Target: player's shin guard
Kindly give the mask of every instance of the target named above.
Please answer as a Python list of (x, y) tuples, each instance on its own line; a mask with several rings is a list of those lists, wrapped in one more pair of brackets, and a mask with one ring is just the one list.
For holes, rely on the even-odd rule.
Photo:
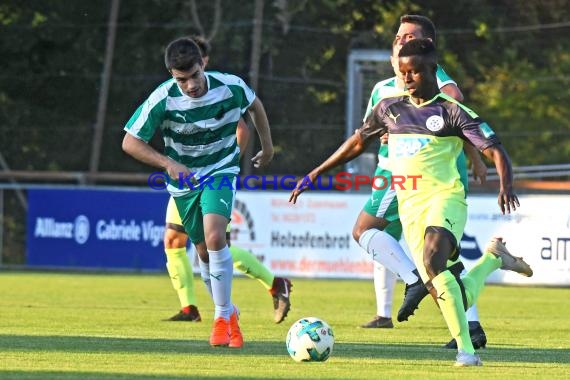
[(230, 316), (234, 309), (233, 305), (231, 303), (231, 294), (233, 271), (233, 261), (229, 250), (226, 245), (223, 249), (216, 251), (208, 250), (209, 256), (211, 286), (213, 299), (215, 307), (215, 319), (220, 317), (229, 320)]
[(186, 252), (186, 248), (171, 248), (165, 250), (167, 261), (166, 265), (172, 284), (178, 295), (181, 307), (186, 307), (190, 305), (196, 305), (193, 274), (192, 267)]
[(234, 268), (251, 278), (258, 280), (267, 290), (271, 289), (273, 283), (274, 277), (273, 273), (270, 272), (268, 268), (263, 265), (255, 256), (248, 251), (233, 245), (229, 248), (234, 264)]
[(484, 286), (486, 278), (495, 270), (501, 267), (502, 262), (501, 259), (490, 253), (485, 252), (481, 258), (476, 263), (462, 279), (465, 289), (467, 297), (468, 305), (470, 307), (475, 303), (481, 292)]
[(396, 239), (387, 233), (377, 229), (370, 229), (361, 234), (358, 244), (370, 255), (373, 260), (383, 265), (391, 271), (397, 274), (408, 284), (412, 284), (418, 281), (418, 277), (413, 272), (416, 268), (413, 262), (406, 254)]
[(457, 342), (458, 349), (471, 354), (475, 352), (473, 345), (470, 338), (468, 323), (466, 317), (460, 285), (453, 274), (447, 270), (434, 277), (431, 281), (434, 287), (437, 291), (437, 298), (438, 304), (443, 315), (449, 330), (452, 336)]

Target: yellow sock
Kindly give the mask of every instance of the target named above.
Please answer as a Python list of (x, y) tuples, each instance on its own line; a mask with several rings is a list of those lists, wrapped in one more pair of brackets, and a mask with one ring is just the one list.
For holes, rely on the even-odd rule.
[(190, 305), (196, 305), (196, 300), (194, 290), (194, 277), (191, 264), (186, 252), (186, 248), (172, 248), (168, 249), (165, 249), (167, 260), (166, 266), (171, 279), (172, 284), (178, 295), (180, 302), (182, 308)]
[(272, 288), (274, 277), (273, 273), (266, 267), (252, 254), (248, 251), (233, 245), (230, 247), (230, 251), (234, 264), (234, 268), (251, 278), (257, 279), (267, 290)]
[(482, 256), (462, 279), (467, 297), (468, 307), (471, 307), (477, 300), (485, 284), (485, 281), (488, 276), (502, 265), (502, 260), (491, 253), (485, 252)]
[(450, 271), (446, 270), (432, 279), (432, 283), (437, 292), (437, 301), (452, 337), (455, 338), (459, 349), (471, 354), (475, 353), (470, 337), (468, 324), (466, 316), (460, 287), (456, 279)]

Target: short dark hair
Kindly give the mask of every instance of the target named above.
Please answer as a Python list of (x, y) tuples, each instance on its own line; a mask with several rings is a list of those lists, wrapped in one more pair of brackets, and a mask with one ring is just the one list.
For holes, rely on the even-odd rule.
[(169, 43), (165, 52), (165, 64), (168, 71), (174, 69), (182, 71), (186, 71), (192, 69), (196, 63), (202, 64), (202, 53), (198, 45), (189, 37), (181, 37)]
[(202, 56), (203, 57), (207, 57), (210, 55), (211, 49), (211, 45), (208, 40), (204, 37), (200, 35), (191, 35), (189, 38), (193, 40), (199, 48), (201, 50)]
[(420, 15), (413, 15), (407, 14), (400, 17), (400, 24), (405, 23), (410, 23), (414, 24), (419, 25), (422, 30), (422, 33), (425, 38), (431, 38), (435, 45), (436, 41), (436, 29), (433, 23), (428, 17)]
[(417, 55), (425, 57), (437, 63), (437, 58), (436, 49), (434, 44), (431, 39), (425, 38), (420, 39), (415, 39), (411, 40), (403, 45), (399, 53), (398, 57), (407, 57)]

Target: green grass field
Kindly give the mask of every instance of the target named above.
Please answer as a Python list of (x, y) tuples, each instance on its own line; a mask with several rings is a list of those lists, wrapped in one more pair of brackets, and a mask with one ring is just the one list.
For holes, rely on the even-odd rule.
[[(203, 322), (197, 323), (160, 321), (178, 311), (177, 298), (166, 275), (79, 274), (0, 272), (0, 379), (90, 379), (271, 378), (386, 379), (472, 379), (570, 378), (570, 289), (510, 287), (488, 286), (481, 296), (479, 310), (489, 341), (487, 349), (480, 351), (484, 366), (479, 368), (453, 368), (455, 352), (440, 348), (450, 337), (438, 310), (428, 298), (408, 323), (397, 323), (394, 329), (361, 329), (356, 327), (375, 315), (372, 281), (294, 280), (292, 297), (293, 307), (285, 322), (276, 326), (272, 320), (272, 303), (269, 294), (255, 281), (237, 277), (234, 283), (234, 301), (241, 307), (241, 325), (246, 341), (244, 349), (211, 348), (208, 343), (213, 307), (200, 280), (196, 277), (196, 285)], [(295, 363), (288, 355), (284, 343), (287, 330), (295, 320), (306, 316), (317, 316), (327, 321), (335, 331), (336, 343), (331, 357), (326, 363)], [(399, 283), (394, 308), (400, 305), (404, 288)]]

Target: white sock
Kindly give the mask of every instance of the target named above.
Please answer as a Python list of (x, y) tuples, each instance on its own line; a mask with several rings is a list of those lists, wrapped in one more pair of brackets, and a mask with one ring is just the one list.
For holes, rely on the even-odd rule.
[(197, 256), (198, 258), (199, 265), (200, 269), (201, 277), (211, 297), (212, 299), (213, 297), (211, 283), (210, 274), (210, 270), (209, 263), (206, 263), (201, 260), (199, 256)]
[(378, 263), (375, 263), (373, 272), (374, 276), (374, 283), (377, 307), (377, 315), (386, 318), (391, 318), (392, 312), (392, 303), (394, 290), (396, 282), (397, 275), (390, 271), (384, 266)]
[(387, 233), (377, 229), (369, 229), (362, 234), (359, 240), (359, 245), (368, 252), (374, 261), (383, 265), (389, 270), (399, 275), (406, 283), (411, 285), (420, 279), (412, 272), (416, 269), (414, 264), (404, 251), (396, 239)]
[(233, 271), (233, 261), (227, 244), (224, 248), (218, 251), (214, 251), (208, 250), (210, 262), (210, 277), (212, 293), (215, 307), (214, 319), (221, 317), (229, 320), (230, 316), (233, 311), (233, 306), (231, 302), (231, 294)]

